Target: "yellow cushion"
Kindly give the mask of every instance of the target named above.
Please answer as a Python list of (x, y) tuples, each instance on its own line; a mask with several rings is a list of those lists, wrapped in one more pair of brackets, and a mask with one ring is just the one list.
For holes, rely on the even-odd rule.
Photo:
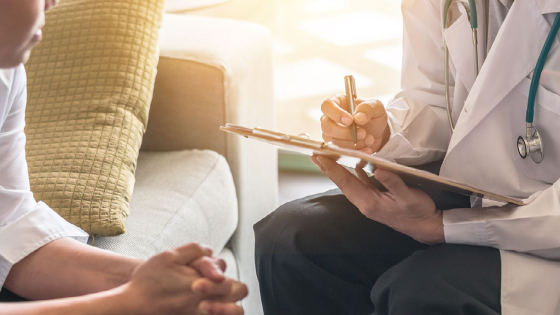
[(129, 202), (132, 193), (137, 158), (147, 120), (157, 68), (157, 44), (163, 9), (164, 0), (62, 0), (58, 7), (47, 15), (47, 25), (44, 29), (45, 39), (34, 51), (27, 65), (29, 97), (26, 113), (27, 155), (32, 190), (37, 200), (43, 200), (66, 219), (92, 235), (111, 236), (125, 233), (124, 222), (129, 213)]

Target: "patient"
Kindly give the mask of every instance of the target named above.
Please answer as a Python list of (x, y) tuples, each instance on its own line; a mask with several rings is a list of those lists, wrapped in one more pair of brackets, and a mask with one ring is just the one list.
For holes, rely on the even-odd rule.
[[(212, 257), (211, 250), (197, 244), (189, 244), (157, 255), (146, 261), (130, 258), (85, 245), (87, 234), (65, 221), (46, 205), (35, 201), (30, 191), (25, 154), (25, 135), (23, 130), (26, 100), (26, 87), (25, 70), (22, 64), (28, 59), (31, 49), (42, 39), (41, 29), (45, 20), (44, 13), (55, 6), (59, 0), (0, 0), (0, 290), (0, 315), (9, 314), (83, 314), (223, 314), (232, 315), (243, 314), (243, 309), (235, 303), (247, 296), (247, 289), (244, 284), (224, 277), (225, 261)], [(49, 300), (30, 303), (25, 300)]]

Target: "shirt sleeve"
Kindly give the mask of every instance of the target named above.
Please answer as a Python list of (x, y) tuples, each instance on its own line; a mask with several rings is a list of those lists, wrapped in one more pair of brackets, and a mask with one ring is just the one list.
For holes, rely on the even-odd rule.
[[(447, 120), (443, 70), (443, 36), (439, 23), (441, 19), (438, 1), (402, 0), (402, 10), (404, 22), (404, 36), (403, 67), (401, 77), (401, 90), (387, 106), (389, 125), (391, 129), (391, 137), (384, 147), (378, 152), (376, 156), (406, 165), (420, 165), (443, 159), (447, 150), (451, 136), (451, 132)], [(451, 90), (455, 82), (451, 79)]]
[[(508, 205), (501, 207), (493, 207), (470, 209), (456, 209), (444, 211), (443, 215), (445, 238), (447, 243), (476, 245), (494, 247), (499, 249), (526, 253), (549, 259), (560, 260), (560, 239), (558, 235), (558, 226), (560, 226), (560, 181), (556, 183), (546, 190), (537, 192), (525, 202), (529, 204), (525, 206)], [(529, 233), (523, 233), (519, 231), (532, 231)]]
[(26, 90), (26, 80), (23, 65), (15, 73), (10, 86), (4, 86), (0, 91), (0, 97), (7, 97), (9, 109), (4, 122), (0, 121), (0, 288), (2, 287), (12, 266), (36, 250), (54, 240), (64, 237), (70, 237), (82, 242), (87, 242), (88, 235), (82, 230), (66, 221), (44, 203), (36, 202), (30, 189), (28, 171), (25, 156), (25, 136), (24, 132), (25, 120)]

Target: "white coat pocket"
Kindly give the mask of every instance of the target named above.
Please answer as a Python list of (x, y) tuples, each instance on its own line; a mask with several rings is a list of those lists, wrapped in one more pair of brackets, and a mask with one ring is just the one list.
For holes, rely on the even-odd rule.
[(531, 79), (525, 78), (513, 89), (516, 94), (511, 105), (511, 144), (512, 152), (517, 167), (525, 176), (551, 184), (555, 183), (560, 177), (560, 169), (558, 166), (560, 162), (560, 135), (558, 131), (560, 124), (560, 95), (554, 93), (539, 85), (537, 95), (537, 101), (535, 105), (534, 125), (539, 131), (542, 138), (544, 150), (544, 159), (542, 163), (538, 164), (533, 162), (531, 158), (523, 159), (519, 155), (516, 144), (518, 137), (526, 134), (526, 114), (529, 90), (531, 83)]

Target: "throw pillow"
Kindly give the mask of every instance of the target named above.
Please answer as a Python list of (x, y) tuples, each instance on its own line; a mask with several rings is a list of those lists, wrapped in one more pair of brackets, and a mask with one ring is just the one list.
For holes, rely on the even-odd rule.
[(26, 66), (28, 74), (28, 103), (26, 112), (27, 156), (32, 190), (37, 200), (42, 200), (66, 219), (92, 235), (113, 236), (126, 232), (124, 222), (129, 213), (129, 203), (134, 185), (134, 173), (142, 137), (146, 127), (158, 60), (157, 46), (159, 29), (162, 19), (164, 0), (62, 0), (57, 8), (48, 13), (43, 42), (35, 50)]

